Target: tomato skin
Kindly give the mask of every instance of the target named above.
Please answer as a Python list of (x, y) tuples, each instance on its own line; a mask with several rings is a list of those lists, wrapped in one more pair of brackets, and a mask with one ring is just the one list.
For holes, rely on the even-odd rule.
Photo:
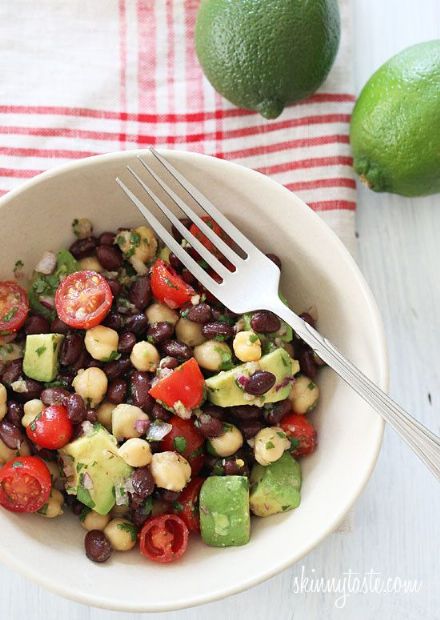
[(149, 390), (149, 394), (166, 405), (168, 407), (173, 408), (176, 402), (180, 401), (186, 409), (192, 410), (200, 405), (204, 396), (204, 378), (199, 366), (195, 358), (191, 358), (175, 369), (171, 374), (160, 380)]
[[(219, 258), (224, 256), (222, 254), (215, 246), (195, 224), (191, 224), (189, 231), (204, 245), (207, 250)], [(210, 216), (206, 215), (201, 217), (201, 218), (221, 239), (226, 240), (226, 235), (217, 223), (210, 217)]]
[(177, 504), (179, 504), (179, 510), (175, 508), (175, 511), (185, 523), (190, 532), (200, 532), (200, 520), (198, 510), (198, 500), (201, 488), (206, 478), (198, 477), (194, 477), (191, 481), (180, 494)]
[(106, 279), (95, 271), (78, 271), (69, 275), (61, 282), (56, 291), (55, 298), (55, 305), (59, 318), (65, 323), (71, 327), (79, 329), (88, 329), (101, 323), (111, 308), (113, 297), (111, 289)]
[(187, 527), (183, 520), (175, 514), (164, 514), (159, 516), (149, 518), (145, 523), (139, 535), (140, 543), (140, 550), (141, 554), (153, 561), (160, 563), (169, 563), (177, 560), (185, 553), (188, 544), (189, 532)]
[(178, 308), (188, 303), (195, 294), (195, 290), (180, 277), (171, 266), (161, 259), (157, 259), (152, 268), (150, 284), (153, 295), (156, 299), (174, 309)]
[(64, 447), (71, 439), (73, 432), (73, 426), (68, 416), (67, 409), (62, 405), (51, 405), (44, 408), (42, 411), (26, 429), (27, 436), (35, 444), (43, 448), (54, 450)]
[(29, 303), (26, 291), (14, 281), (2, 281), (0, 284), (0, 332), (12, 333), (17, 331), (24, 323), (29, 312)]
[(291, 453), (293, 457), (297, 458), (312, 453), (316, 449), (317, 443), (317, 434), (316, 430), (309, 420), (303, 415), (296, 414), (292, 412), (292, 413), (285, 415), (282, 419), (280, 425), (289, 438), (297, 440), (298, 444), (297, 446), (292, 448)]
[(21, 513), (29, 513), (38, 511), (46, 504), (49, 498), (51, 490), (51, 476), (48, 467), (40, 458), (33, 456), (26, 456), (13, 459), (0, 468), (0, 505), (12, 512)]
[[(202, 448), (204, 444), (204, 438), (195, 426), (191, 419), (186, 420), (173, 415), (169, 422), (172, 426), (171, 430), (162, 440), (160, 446), (162, 451), (178, 451), (186, 458), (191, 466), (192, 474), (194, 476), (200, 471), (204, 464), (205, 458), (202, 452)], [(179, 439), (175, 442), (175, 438), (183, 438), (185, 444), (183, 450), (178, 450), (179, 446)]]

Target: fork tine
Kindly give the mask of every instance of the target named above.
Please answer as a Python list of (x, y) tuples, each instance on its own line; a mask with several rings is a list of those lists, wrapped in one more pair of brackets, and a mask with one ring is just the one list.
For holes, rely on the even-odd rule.
[[(206, 213), (210, 215), (213, 219), (227, 234), (235, 243), (247, 253), (252, 252), (257, 252), (263, 256), (266, 256), (253, 244), (211, 203), (212, 202), (194, 186), (170, 163), (152, 147), (149, 149), (156, 158), (192, 197)], [(197, 225), (208, 238), (210, 238), (208, 231), (210, 231), (209, 227), (199, 218)]]
[(237, 262), (242, 260), (240, 256), (229, 246), (195, 213), (191, 207), (187, 204), (162, 180), (146, 162), (141, 156), (137, 156), (140, 162), (162, 188), (192, 221), (205, 235), (222, 253), (235, 267)]
[(143, 204), (119, 178), (116, 178), (116, 181), (129, 199), (137, 208), (149, 223), (156, 233), (169, 248), (202, 285), (214, 295), (218, 295), (217, 289), (220, 285), (208, 275), (198, 264), (180, 245), (159, 221)]
[(141, 186), (164, 214), (177, 229), (185, 240), (199, 253), (209, 266), (217, 272), (223, 279), (232, 273), (210, 252), (205, 247), (180, 221), (172, 212), (157, 196), (145, 183), (129, 165), (127, 168)]

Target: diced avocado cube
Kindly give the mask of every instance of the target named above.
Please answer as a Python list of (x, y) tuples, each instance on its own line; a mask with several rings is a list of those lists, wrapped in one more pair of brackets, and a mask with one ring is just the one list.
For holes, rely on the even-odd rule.
[(116, 487), (120, 494), (124, 494), (123, 485), (130, 476), (133, 470), (117, 453), (117, 441), (102, 425), (96, 424), (89, 432), (70, 443), (60, 450), (64, 465), (65, 472), (68, 479), (66, 490), (70, 495), (76, 495), (78, 500), (102, 515), (108, 514), (115, 504), (116, 498)]
[[(205, 380), (208, 398), (213, 404), (223, 407), (254, 404), (261, 406), (267, 403), (271, 403), (286, 399), (289, 395), (292, 386), (287, 380), (292, 374), (292, 359), (284, 349), (279, 348), (265, 355), (257, 362), (250, 362), (237, 366), (230, 370), (221, 372)], [(276, 375), (276, 381), (274, 386), (262, 396), (252, 400), (243, 387), (237, 380), (238, 377), (248, 377), (258, 370), (268, 371)]]
[(254, 465), (250, 478), (250, 507), (253, 514), (262, 517), (266, 517), (278, 513), (287, 511), (298, 507), (300, 503), (301, 499), (300, 491), (301, 487), (301, 469), (299, 463), (286, 451), (279, 460), (266, 466), (258, 464)]
[(23, 364), (23, 372), (30, 378), (44, 382), (50, 382), (54, 380), (58, 372), (58, 364), (60, 347), (64, 337), (62, 334), (34, 334), (26, 336), (25, 350)]
[(248, 543), (250, 536), (249, 489), (248, 479), (243, 476), (212, 476), (205, 481), (201, 489), (199, 501), (201, 532), (202, 540), (209, 546), (219, 547), (240, 546)]

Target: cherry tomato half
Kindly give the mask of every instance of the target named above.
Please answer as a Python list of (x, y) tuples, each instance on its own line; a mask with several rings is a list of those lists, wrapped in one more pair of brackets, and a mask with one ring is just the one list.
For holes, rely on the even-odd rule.
[(80, 271), (68, 275), (58, 286), (55, 296), (55, 306), (60, 319), (70, 326), (79, 329), (88, 329), (101, 323), (111, 308), (113, 297), (110, 286), (104, 277), (93, 271)]
[(292, 444), (291, 454), (296, 458), (312, 453), (315, 449), (317, 445), (317, 434), (316, 430), (309, 420), (303, 415), (291, 413), (284, 416), (281, 421), (280, 425), (286, 433)]
[(29, 513), (38, 511), (48, 501), (51, 489), (51, 476), (48, 467), (40, 458), (33, 456), (27, 456), (13, 459), (4, 465), (0, 470), (0, 505), (12, 512), (16, 512)]
[(24, 289), (12, 281), (4, 281), (0, 283), (0, 332), (16, 332), (24, 323), (27, 317), (29, 310), (29, 304), (27, 295)]
[(174, 415), (169, 421), (172, 426), (171, 431), (167, 434), (161, 442), (161, 449), (164, 451), (177, 451), (187, 459), (191, 466), (192, 474), (195, 475), (202, 469), (205, 460), (202, 448), (204, 442), (204, 438), (195, 426), (191, 419), (186, 420)]
[(54, 450), (64, 447), (71, 439), (73, 432), (73, 426), (68, 416), (67, 409), (62, 405), (51, 405), (43, 409), (30, 424), (26, 429), (27, 436), (35, 444), (43, 448)]
[(191, 358), (175, 369), (171, 374), (160, 380), (149, 390), (149, 394), (172, 409), (176, 403), (180, 401), (186, 409), (192, 410), (200, 405), (203, 399), (204, 393), (204, 378), (197, 362), (195, 358)]
[(151, 560), (161, 563), (170, 563), (180, 558), (187, 549), (189, 533), (187, 526), (181, 518), (173, 514), (165, 514), (155, 517), (149, 518), (145, 523), (140, 533), (140, 548), (141, 554)]
[(159, 301), (174, 309), (182, 306), (189, 302), (194, 294), (195, 296), (195, 290), (188, 284), (166, 263), (162, 259), (157, 259), (153, 266), (151, 273), (151, 289), (154, 297)]
[[(215, 246), (195, 224), (190, 225), (190, 232), (213, 254), (219, 258), (223, 258), (222, 254)], [(222, 239), (227, 242), (227, 237), (224, 232), (216, 222), (209, 216), (202, 216), (202, 220)]]
[(200, 532), (200, 522), (198, 506), (198, 501), (201, 487), (206, 479), (199, 477), (194, 477), (191, 481), (184, 489), (181, 493), (178, 500), (174, 506), (174, 510), (185, 523), (190, 531), (196, 532)]

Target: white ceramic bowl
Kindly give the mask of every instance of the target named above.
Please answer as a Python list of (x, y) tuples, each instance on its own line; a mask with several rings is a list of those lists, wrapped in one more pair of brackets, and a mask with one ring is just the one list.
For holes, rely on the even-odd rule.
[[(253, 519), (251, 542), (247, 546), (222, 550), (208, 547), (193, 539), (182, 561), (166, 566), (149, 563), (136, 552), (115, 554), (108, 564), (98, 565), (86, 560), (83, 549), (84, 530), (70, 513), (52, 521), (32, 515), (19, 516), (0, 510), (0, 560), (56, 593), (89, 605), (128, 611), (166, 611), (208, 602), (246, 589), (274, 575), (302, 557), (334, 530), (360, 494), (372, 471), (381, 445), (383, 423), (331, 370), (325, 369), (318, 378), (322, 393), (321, 404), (313, 416), (319, 432), (319, 449), (303, 462), (302, 502), (298, 510), (266, 519)], [(170, 151), (165, 154), (188, 178), (211, 198), (262, 250), (279, 254), (283, 262), (282, 289), (294, 309), (303, 310), (315, 303), (319, 313), (319, 329), (329, 338), (370, 377), (384, 388), (387, 382), (386, 352), (382, 324), (372, 295), (352, 258), (331, 230), (297, 197), (266, 177), (242, 167), (206, 156)], [(99, 231), (140, 223), (140, 216), (115, 183), (117, 174), (130, 180), (124, 166), (135, 159), (136, 152), (126, 152), (87, 159), (44, 173), (1, 199), (2, 242), (0, 246), (1, 278), (10, 277), (15, 260), (21, 258), (30, 270), (45, 249), (55, 249), (71, 244), (71, 222), (76, 217), (89, 217)]]

